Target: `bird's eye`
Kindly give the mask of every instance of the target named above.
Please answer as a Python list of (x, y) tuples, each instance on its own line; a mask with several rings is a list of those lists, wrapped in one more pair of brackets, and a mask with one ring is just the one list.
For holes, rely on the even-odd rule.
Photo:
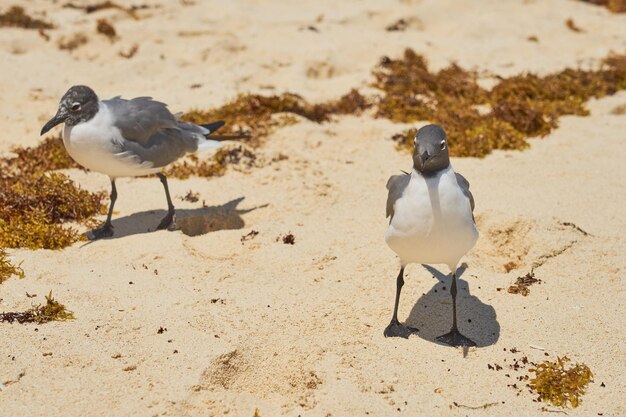
[(81, 106), (79, 103), (73, 103), (71, 107), (72, 112), (73, 111), (77, 111), (80, 110)]
[(442, 151), (446, 149), (446, 144), (445, 140), (441, 142), (441, 146), (440, 147)]

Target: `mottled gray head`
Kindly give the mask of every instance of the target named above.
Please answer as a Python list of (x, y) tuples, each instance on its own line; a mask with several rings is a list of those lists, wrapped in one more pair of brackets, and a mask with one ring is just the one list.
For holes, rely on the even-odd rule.
[(438, 125), (431, 124), (423, 127), (418, 130), (415, 139), (415, 146), (413, 156), (414, 168), (424, 176), (430, 176), (434, 175), (441, 170), (445, 169), (450, 165), (447, 143), (447, 138), (444, 130)]
[(45, 134), (49, 130), (60, 123), (64, 123), (69, 126), (74, 126), (80, 123), (85, 122), (94, 117), (98, 110), (99, 106), (99, 101), (97, 96), (92, 89), (86, 86), (79, 85), (71, 87), (65, 94), (60, 101), (58, 110), (55, 116), (45, 124), (41, 131), (41, 135)]

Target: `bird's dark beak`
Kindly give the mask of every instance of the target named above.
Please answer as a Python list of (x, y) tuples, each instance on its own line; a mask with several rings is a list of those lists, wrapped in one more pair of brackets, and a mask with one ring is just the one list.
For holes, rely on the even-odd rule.
[(66, 111), (62, 109), (59, 109), (55, 116), (46, 123), (43, 127), (41, 131), (40, 135), (43, 135), (54, 127), (61, 123), (62, 123), (67, 119), (68, 115)]
[(420, 159), (421, 161), (423, 167), (427, 161), (431, 156), (432, 155), (429, 155), (427, 151), (425, 151), (420, 155)]

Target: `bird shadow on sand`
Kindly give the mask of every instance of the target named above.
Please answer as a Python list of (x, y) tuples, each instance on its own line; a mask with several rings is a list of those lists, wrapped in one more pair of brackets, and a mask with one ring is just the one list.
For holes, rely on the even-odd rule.
[[(228, 230), (241, 229), (246, 225), (242, 215), (260, 208), (268, 207), (267, 204), (246, 209), (237, 209), (238, 205), (243, 201), (245, 197), (241, 197), (218, 206), (210, 206), (192, 209), (176, 209), (176, 225), (174, 231), (179, 230), (189, 236), (197, 236), (221, 230)], [(154, 232), (161, 219), (167, 214), (167, 210), (151, 210), (133, 214), (113, 220), (114, 235), (110, 239), (115, 239), (133, 235)]]
[[(452, 277), (451, 273), (447, 275), (428, 265), (423, 265), (434, 277), (437, 281), (430, 291), (419, 298), (409, 314), (405, 324), (420, 330), (414, 334), (425, 340), (440, 344), (435, 338), (448, 332), (452, 324), (452, 301), (450, 293), (450, 288)], [(468, 282), (461, 278), (466, 268), (462, 265), (457, 271), (457, 315), (458, 327), (461, 333), (476, 342), (477, 347), (485, 347), (495, 344), (499, 338), (500, 332), (500, 326), (496, 318), (496, 313), (493, 307), (480, 301), (476, 296), (471, 295)]]

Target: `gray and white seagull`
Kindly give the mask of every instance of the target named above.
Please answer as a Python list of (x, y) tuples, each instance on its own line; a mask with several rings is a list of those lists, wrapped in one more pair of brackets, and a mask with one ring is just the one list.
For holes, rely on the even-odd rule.
[(70, 88), (61, 99), (56, 115), (44, 125), (41, 131), (41, 136), (58, 124), (65, 123), (63, 134), (63, 143), (70, 156), (83, 167), (109, 175), (111, 183), (110, 204), (106, 221), (102, 227), (93, 231), (94, 238), (111, 237), (113, 233), (111, 218), (117, 195), (115, 180), (119, 177), (132, 177), (154, 174), (158, 176), (164, 187), (168, 206), (168, 213), (156, 228), (165, 229), (174, 223), (175, 210), (169, 192), (167, 178), (160, 172), (163, 168), (188, 153), (222, 146), (220, 142), (208, 137), (223, 125), (223, 121), (200, 125), (180, 121), (167, 108), (166, 104), (154, 100), (150, 97), (139, 97), (128, 100), (117, 97), (107, 100), (100, 100), (90, 87), (79, 85)]
[(463, 176), (453, 171), (449, 158), (446, 133), (439, 125), (427, 125), (417, 131), (413, 156), (413, 170), (408, 174), (391, 176), (387, 183), (388, 195), (386, 211), (390, 221), (385, 237), (387, 244), (399, 256), (401, 265), (397, 280), (395, 304), (392, 320), (384, 332), (385, 337), (407, 337), (415, 330), (399, 323), (397, 315), (401, 289), (404, 284), (404, 270), (408, 263), (435, 264), (445, 264), (451, 269), (452, 281), (450, 291), (452, 298), (453, 318), (451, 331), (437, 338), (440, 342), (454, 346), (476, 346), (474, 342), (460, 333), (457, 326), (456, 303), (457, 288), (456, 271), (459, 261), (474, 245), (478, 237), (478, 232), (473, 216), (474, 200), (469, 188), (469, 183)]

